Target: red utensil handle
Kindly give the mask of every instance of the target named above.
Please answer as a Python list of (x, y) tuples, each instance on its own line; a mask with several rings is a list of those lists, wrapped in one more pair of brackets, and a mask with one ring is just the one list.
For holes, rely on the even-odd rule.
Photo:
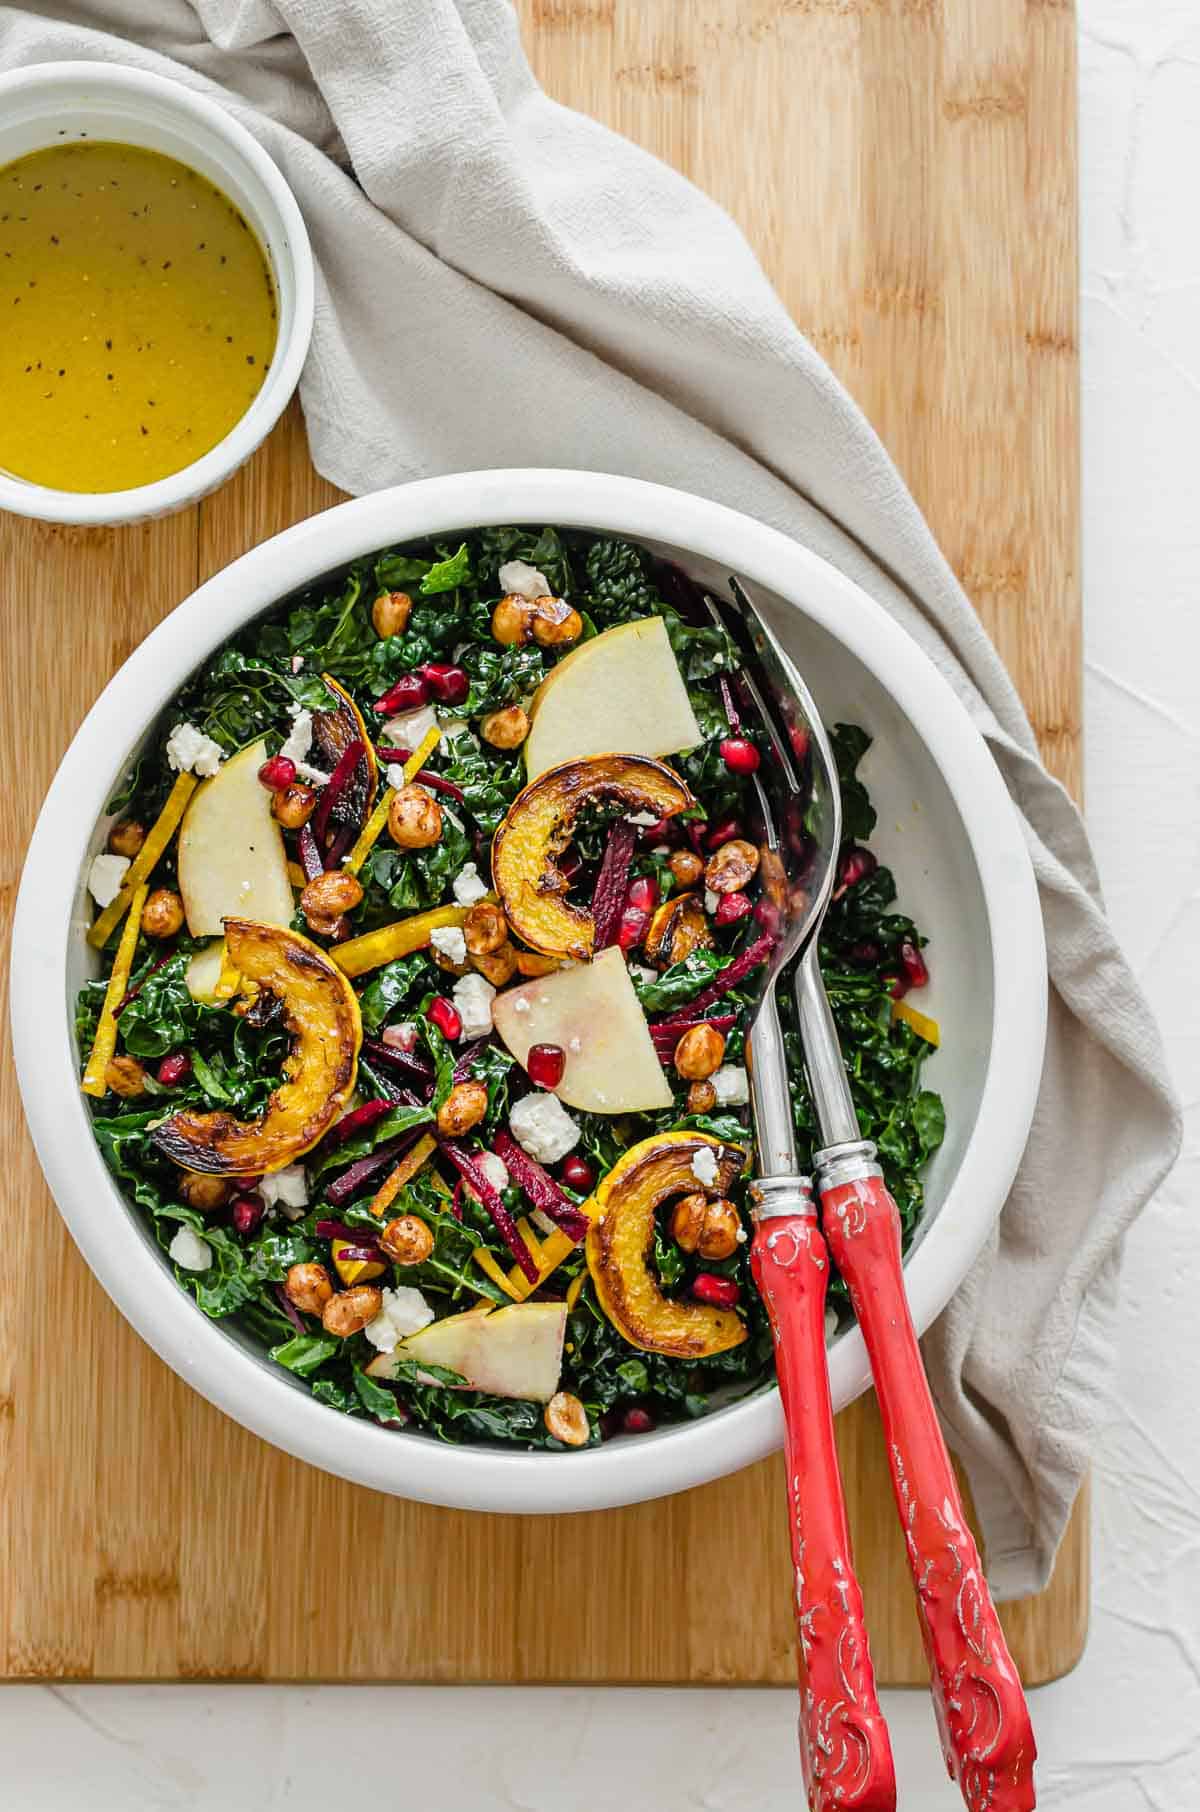
[(801, 1708), (799, 1724), (803, 1770), (811, 1812), (892, 1812), (896, 1805), (895, 1772), (888, 1735), (878, 1704), (859, 1585), (855, 1574), (833, 1432), (824, 1329), (829, 1260), (819, 1225), (812, 1212), (776, 1213), (759, 1219), (751, 1250), (751, 1267), (771, 1323), (786, 1426), (786, 1456)]
[(870, 1174), (820, 1186), (824, 1225), (829, 1248), (847, 1285), (866, 1342), (880, 1408), (895, 1499), (906, 1539), (946, 1763), (971, 1812), (1029, 1812), (1036, 1804), (1033, 1771), (1036, 1748), (1026, 1700), (989, 1591), (930, 1394), (903, 1282), (899, 1212), (875, 1165)]

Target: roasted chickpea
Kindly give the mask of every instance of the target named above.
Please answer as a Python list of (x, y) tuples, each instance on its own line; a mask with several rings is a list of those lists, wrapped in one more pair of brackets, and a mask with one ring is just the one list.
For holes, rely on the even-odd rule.
[(315, 808), (317, 797), (315, 789), (309, 786), (296, 783), (274, 792), (271, 806), (272, 814), (284, 829), (298, 830), (305, 824)]
[(418, 849), (432, 846), (441, 839), (443, 824), (442, 808), (427, 789), (414, 782), (399, 789), (389, 804), (388, 827), (391, 838), (401, 849)]
[(509, 928), (503, 909), (494, 901), (480, 900), (469, 908), (463, 924), (463, 931), (467, 949), (472, 956), (490, 954), (501, 948), (509, 939)]
[(740, 1217), (734, 1204), (726, 1198), (708, 1199), (699, 1191), (680, 1199), (671, 1216), (670, 1231), (677, 1244), (686, 1252), (697, 1252), (700, 1257), (714, 1261), (730, 1257), (737, 1249), (741, 1227)]
[(409, 1214), (395, 1218), (387, 1223), (380, 1238), (384, 1250), (395, 1263), (402, 1266), (414, 1266), (423, 1263), (432, 1253), (434, 1246), (434, 1236), (427, 1223), (418, 1216)]
[(703, 1081), (713, 1075), (722, 1063), (726, 1042), (724, 1036), (709, 1024), (700, 1024), (686, 1030), (676, 1044), (673, 1061), (678, 1074), (687, 1081)]
[(529, 732), (529, 718), (524, 709), (516, 705), (485, 715), (481, 721), (480, 732), (483, 739), (491, 745), (502, 750), (514, 749), (523, 743)]
[(551, 1437), (568, 1446), (581, 1447), (587, 1444), (590, 1431), (586, 1411), (580, 1399), (570, 1392), (558, 1391), (546, 1404), (543, 1414), (544, 1425)]
[(710, 1113), (716, 1105), (716, 1090), (709, 1080), (694, 1081), (689, 1088), (686, 1103), (687, 1112), (694, 1115)]
[(111, 827), (108, 837), (108, 847), (111, 852), (131, 859), (137, 855), (143, 846), (147, 834), (144, 826), (136, 820), (121, 820)]
[(491, 633), (498, 642), (507, 645), (523, 644), (532, 639), (534, 607), (530, 600), (519, 594), (511, 593), (500, 599), (493, 612), (491, 622)]
[(105, 1080), (107, 1088), (121, 1097), (133, 1098), (145, 1093), (146, 1075), (142, 1064), (131, 1056), (117, 1055), (110, 1060), (105, 1071)]
[(542, 596), (533, 603), (532, 638), (542, 647), (561, 647), (578, 641), (583, 632), (583, 622), (580, 613), (562, 599)]
[(437, 1113), (436, 1120), (438, 1131), (445, 1137), (459, 1137), (474, 1128), (486, 1115), (488, 1107), (488, 1092), (485, 1084), (477, 1080), (468, 1080), (454, 1085), (445, 1101)]
[(704, 870), (705, 884), (711, 891), (722, 894), (743, 890), (756, 873), (760, 858), (757, 847), (745, 839), (735, 838), (720, 846), (709, 859)]
[(211, 1213), (223, 1207), (233, 1193), (233, 1184), (225, 1178), (197, 1172), (182, 1171), (177, 1186), (178, 1194), (186, 1204), (202, 1213)]
[(406, 631), (412, 608), (412, 598), (404, 591), (382, 591), (375, 599), (372, 608), (372, 623), (376, 633), (382, 639), (387, 639)]
[(691, 850), (678, 850), (672, 853), (668, 861), (668, 866), (677, 885), (682, 889), (693, 887), (699, 880), (704, 870), (703, 858)]
[(356, 876), (344, 870), (334, 869), (316, 877), (308, 883), (301, 894), (300, 907), (311, 928), (323, 935), (330, 935), (328, 928), (329, 922), (357, 906), (363, 898), (363, 889)]
[(380, 1313), (382, 1306), (382, 1291), (375, 1284), (358, 1284), (335, 1294), (326, 1302), (321, 1313), (322, 1325), (326, 1332), (337, 1338), (345, 1339), (359, 1332)]
[(315, 1316), (320, 1316), (333, 1295), (332, 1284), (326, 1269), (321, 1263), (309, 1262), (292, 1265), (288, 1270), (285, 1283), (285, 1292), (294, 1306), (302, 1312)]
[(306, 916), (310, 934), (315, 937), (320, 937), (332, 942), (341, 942), (348, 936), (350, 927), (349, 919), (344, 915), (333, 915), (315, 913)]
[(151, 892), (145, 902), (141, 917), (141, 928), (148, 937), (163, 940), (173, 937), (182, 929), (184, 921), (184, 909), (182, 900), (178, 893), (166, 888), (157, 888)]
[(472, 966), (494, 987), (501, 988), (511, 979), (517, 968), (518, 956), (516, 949), (509, 941), (496, 951), (471, 957)]

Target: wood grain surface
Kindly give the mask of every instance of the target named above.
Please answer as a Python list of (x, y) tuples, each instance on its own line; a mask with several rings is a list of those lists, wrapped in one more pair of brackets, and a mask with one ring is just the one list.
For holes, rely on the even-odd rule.
[[(1080, 733), (1077, 436), (1074, 7), (1065, 0), (541, 0), (519, 7), (534, 62), (549, 91), (637, 139), (710, 189), (741, 222), (794, 314), (879, 427), (1018, 681), (1053, 769), (1078, 789)], [(794, 1673), (781, 1470), (774, 1461), (703, 1490), (639, 1508), (555, 1521), (473, 1516), (413, 1506), (337, 1482), (273, 1451), (202, 1402), (134, 1337), (77, 1257), (43, 1184), (24, 1131), (11, 1061), (0, 1062), (0, 1157), (6, 1285), (0, 1297), (0, 1675), (8, 1678), (788, 1682)], [(197, 511), (124, 530), (70, 531), (4, 519), (0, 547), (5, 623), (1, 901), (6, 929), (28, 833), (61, 751), (106, 679), (159, 618), (199, 581), (248, 547), (336, 498), (312, 472), (295, 410), (248, 468)], [(871, 1401), (841, 1417), (840, 1441), (874, 1652), (884, 1681), (921, 1683), (925, 1670)], [(1055, 1677), (1078, 1659), (1088, 1618), (1087, 1512), (1078, 1508), (1050, 1592), (1005, 1614), (1018, 1661), (1030, 1682)]]

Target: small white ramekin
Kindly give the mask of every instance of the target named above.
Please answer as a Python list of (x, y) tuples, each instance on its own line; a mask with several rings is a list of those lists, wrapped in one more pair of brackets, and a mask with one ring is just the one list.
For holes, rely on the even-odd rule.
[(85, 138), (134, 144), (173, 157), (206, 177), (236, 205), (254, 231), (267, 256), (277, 293), (279, 337), (264, 382), (248, 410), (220, 442), (192, 463), (154, 483), (114, 492), (86, 493), (58, 490), (0, 473), (0, 509), (43, 520), (76, 525), (115, 524), (164, 515), (192, 503), (224, 482), (254, 451), (272, 429), (296, 388), (312, 334), (314, 283), (310, 243), (296, 200), (274, 163), (249, 132), (217, 103), (178, 82), (125, 66), (88, 61), (39, 64), (0, 76), (0, 166), (48, 146)]

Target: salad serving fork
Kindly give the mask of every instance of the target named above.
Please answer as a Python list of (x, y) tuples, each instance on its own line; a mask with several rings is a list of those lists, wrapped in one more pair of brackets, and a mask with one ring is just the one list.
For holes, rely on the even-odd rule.
[[(943, 1754), (971, 1812), (1027, 1812), (1036, 1805), (1033, 1776), (1036, 1751), (1028, 1708), (988, 1587), (929, 1391), (903, 1280), (899, 1216), (870, 1141), (862, 1139), (819, 962), (817, 938), (833, 889), (841, 838), (840, 786), (824, 725), (804, 681), (736, 577), (728, 604), (705, 598), (710, 617), (730, 635), (742, 661), (736, 683), (763, 730), (763, 765), (755, 777), (764, 887), (777, 938), (766, 987), (748, 1039), (758, 1155), (752, 1268), (771, 1321), (786, 1428), (787, 1471), (801, 1686), (801, 1751), (812, 1812), (844, 1806), (871, 1812), (895, 1806), (894, 1768), (873, 1678), (833, 1441), (824, 1326), (829, 1254), (839, 1266), (864, 1336), (880, 1406), (892, 1483), (917, 1600)], [(774, 990), (780, 971), (792, 960), (805, 1069), (824, 1144), (814, 1157), (820, 1220), (808, 1179), (798, 1175), (785, 1050)]]

